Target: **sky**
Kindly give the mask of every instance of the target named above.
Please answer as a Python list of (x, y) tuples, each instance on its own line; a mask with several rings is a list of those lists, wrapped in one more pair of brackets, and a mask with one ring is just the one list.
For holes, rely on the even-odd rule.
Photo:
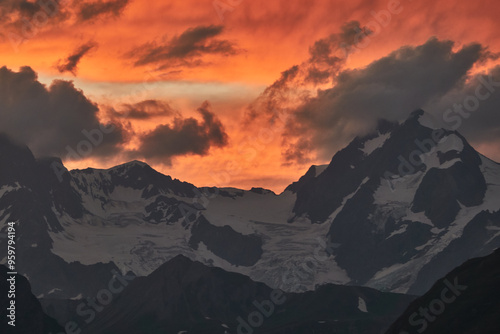
[[(499, 3), (492, 0), (461, 1), (395, 0), (311, 1), (213, 0), (151, 1), (133, 0), (46, 0), (34, 1), (2, 0), (0, 4), (0, 131), (29, 146), (36, 157), (59, 156), (69, 169), (93, 167), (106, 168), (133, 160), (145, 161), (158, 171), (199, 186), (263, 187), (279, 192), (302, 175), (313, 164), (326, 164), (336, 152), (357, 136), (372, 132), (379, 118), (402, 121), (415, 109), (422, 108), (438, 119), (456, 120), (448, 124), (461, 133), (480, 153), (500, 162), (500, 71), (498, 55), (500, 51)], [(473, 100), (479, 90), (484, 98)]]

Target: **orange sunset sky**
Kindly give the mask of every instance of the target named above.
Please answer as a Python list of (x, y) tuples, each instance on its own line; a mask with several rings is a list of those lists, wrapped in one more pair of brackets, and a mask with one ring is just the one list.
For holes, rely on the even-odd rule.
[[(3, 120), (0, 130), (26, 143), (37, 156), (58, 155), (69, 169), (90, 167), (106, 168), (135, 159), (145, 161), (158, 171), (199, 186), (265, 187), (278, 192), (297, 179), (313, 164), (324, 164), (355, 136), (368, 132), (379, 117), (403, 121), (412, 110), (421, 107), (437, 114), (449, 105), (462, 101), (477, 83), (475, 74), (499, 75), (497, 54), (500, 50), (500, 3), (496, 1), (373, 0), (333, 1), (189, 0), (177, 1), (107, 0), (75, 1), (6, 1), (0, 2), (0, 67), (5, 65), (0, 74), (0, 116)], [(500, 95), (495, 91), (458, 130), (482, 153), (500, 162), (500, 119), (498, 111)], [(67, 147), (77, 150), (79, 142), (86, 139), (81, 130), (90, 131), (106, 124), (114, 124), (114, 132), (103, 134), (103, 141), (82, 157), (67, 156)]]

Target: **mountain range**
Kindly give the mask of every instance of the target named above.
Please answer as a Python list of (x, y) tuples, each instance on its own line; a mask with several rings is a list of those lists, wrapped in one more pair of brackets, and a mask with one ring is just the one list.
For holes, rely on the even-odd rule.
[[(500, 165), (477, 152), (459, 132), (440, 128), (430, 115), (418, 109), (402, 123), (380, 120), (374, 132), (356, 138), (347, 146), (335, 154), (328, 165), (311, 167), (298, 181), (291, 184), (280, 194), (261, 188), (246, 190), (231, 188), (198, 187), (159, 173), (143, 162), (134, 161), (108, 169), (67, 170), (58, 158), (35, 158), (29, 149), (0, 135), (0, 223), (16, 222), (18, 272), (29, 279), (33, 293), (49, 309), (60, 315), (64, 309), (61, 304), (93, 297), (118, 275), (157, 277), (164, 264), (173, 259), (181, 266), (189, 261), (208, 268), (221, 268), (227, 272), (242, 275), (269, 289), (280, 289), (287, 293), (314, 293), (326, 285), (363, 286), (385, 292), (423, 295), (441, 278), (468, 259), (488, 255), (500, 246)], [(6, 261), (6, 239), (0, 235), (0, 264)], [(113, 312), (122, 312), (124, 307), (117, 304)]]

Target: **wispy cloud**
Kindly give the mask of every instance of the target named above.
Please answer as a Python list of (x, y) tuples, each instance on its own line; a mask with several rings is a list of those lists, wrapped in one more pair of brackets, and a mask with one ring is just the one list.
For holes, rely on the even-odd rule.
[(84, 56), (97, 47), (97, 43), (91, 41), (84, 44), (79, 47), (71, 54), (63, 60), (62, 59), (57, 62), (56, 67), (60, 73), (69, 72), (76, 76), (77, 68), (79, 63)]
[(207, 55), (214, 54), (226, 56), (237, 54), (239, 51), (235, 44), (227, 40), (215, 38), (223, 33), (223, 26), (209, 25), (211, 26), (200, 26), (188, 29), (181, 34), (161, 43), (153, 42), (147, 43), (132, 50), (126, 56), (135, 59), (134, 66), (141, 66), (154, 63), (160, 65), (164, 68), (178, 66), (184, 66), (193, 67), (203, 65), (202, 56)]
[(311, 88), (323, 84), (333, 83), (333, 79), (346, 63), (348, 55), (346, 51), (348, 47), (359, 42), (371, 33), (366, 27), (362, 27), (358, 21), (352, 21), (345, 24), (340, 28), (340, 32), (331, 34), (324, 38), (317, 40), (309, 49), (309, 59), (282, 72), (281, 77), (271, 85), (249, 106), (246, 117), (247, 122), (254, 120), (258, 116), (263, 116), (270, 117), (271, 121), (276, 117), (277, 110), (295, 106), (311, 94)]
[(78, 8), (77, 16), (80, 21), (88, 21), (96, 19), (100, 17), (107, 17), (105, 16), (118, 17), (129, 4), (129, 0), (121, 0), (105, 1), (99, 0), (92, 2), (82, 2)]
[(179, 115), (179, 113), (170, 106), (167, 102), (156, 100), (145, 100), (140, 102), (132, 104), (123, 104), (117, 108), (109, 107), (107, 111), (111, 117), (115, 117), (127, 119), (145, 120), (150, 119), (154, 117), (160, 116), (164, 116)]

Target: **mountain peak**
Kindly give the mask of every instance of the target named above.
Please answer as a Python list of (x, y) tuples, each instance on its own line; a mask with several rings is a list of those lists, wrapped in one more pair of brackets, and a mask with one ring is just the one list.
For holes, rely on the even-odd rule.
[(33, 155), (27, 146), (17, 142), (5, 134), (0, 133), (0, 186), (17, 182), (24, 184), (32, 185), (37, 182), (36, 171), (36, 163)]
[(403, 124), (407, 126), (411, 125), (416, 126), (422, 126), (434, 130), (442, 129), (446, 130), (448, 127), (442, 121), (437, 118), (432, 114), (421, 109), (419, 109), (412, 112), (407, 119)]
[(260, 187), (253, 187), (250, 189), (250, 193), (251, 192), (263, 195), (266, 194), (270, 194), (277, 195), (271, 190)]
[(398, 126), (398, 122), (390, 121), (386, 119), (378, 119), (377, 122), (377, 126), (376, 130), (377, 130), (379, 134), (385, 134), (391, 132), (394, 128)]
[(163, 265), (164, 266), (184, 266), (193, 264), (195, 261), (192, 260), (186, 256), (182, 254), (179, 254), (174, 257)]
[(408, 120), (413, 119), (417, 119), (427, 113), (422, 109), (417, 109), (410, 113)]
[(137, 160), (133, 160), (119, 165), (117, 165), (109, 169), (111, 170), (124, 168), (129, 169), (137, 167), (144, 168), (142, 167), (147, 167), (151, 168), (147, 163)]

